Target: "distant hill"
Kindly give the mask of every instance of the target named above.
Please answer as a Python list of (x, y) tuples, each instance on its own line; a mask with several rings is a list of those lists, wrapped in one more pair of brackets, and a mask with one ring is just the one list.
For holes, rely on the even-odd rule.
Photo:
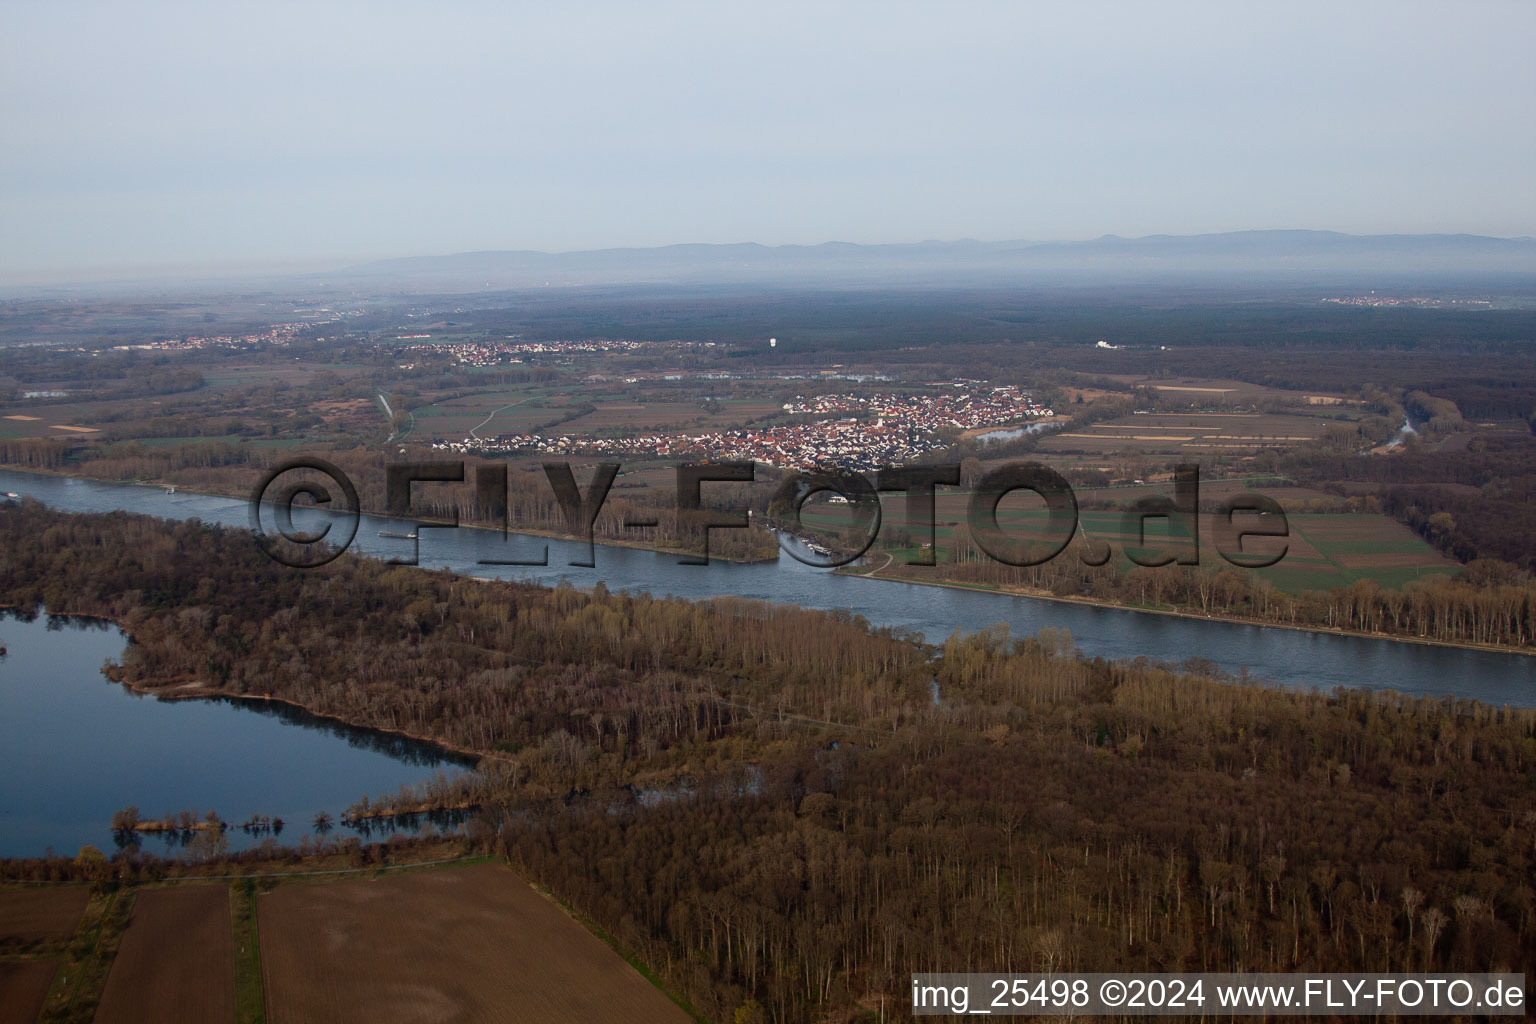
[(716, 284), (806, 287), (917, 285), (938, 286), (1224, 280), (1295, 284), (1376, 277), (1402, 279), (1536, 278), (1536, 239), (1463, 235), (1351, 235), (1332, 232), (1288, 230), (1126, 238), (1111, 235), (1087, 241), (930, 242), (876, 245), (830, 242), (818, 245), (696, 244), (573, 252), (493, 251), (385, 260), (305, 277), (317, 285), (444, 292), (629, 284)]

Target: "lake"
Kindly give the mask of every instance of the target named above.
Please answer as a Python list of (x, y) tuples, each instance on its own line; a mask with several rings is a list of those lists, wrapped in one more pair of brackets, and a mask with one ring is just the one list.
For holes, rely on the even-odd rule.
[[(187, 810), (214, 811), (234, 825), (259, 814), (285, 819), (279, 841), (292, 845), (314, 832), (314, 817), (323, 811), (335, 818), (362, 795), (380, 795), (428, 779), (438, 771), (457, 775), (465, 763), (430, 745), (332, 723), (286, 707), (225, 700), (162, 700), (133, 693), (102, 675), (103, 663), (119, 658), (127, 639), (110, 623), (72, 617), (40, 616), (31, 622), (0, 614), (0, 641), (8, 650), (0, 660), (0, 856), (37, 856), (49, 849), (71, 857), (89, 843), (111, 856), (118, 844), (109, 824), (115, 811), (134, 804), (147, 819)], [(162, 854), (179, 854), (184, 834), (138, 833), (141, 849)], [(268, 837), (231, 827), (224, 834), (229, 849), (243, 849)], [(359, 835), (358, 831), (338, 825), (330, 835)], [(421, 822), (398, 825), (414, 832)]]

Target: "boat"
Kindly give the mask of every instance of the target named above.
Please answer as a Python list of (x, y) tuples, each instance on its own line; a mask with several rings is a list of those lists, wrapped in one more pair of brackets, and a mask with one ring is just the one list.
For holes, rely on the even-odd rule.
[(9, 491), (5, 493), (5, 498), (10, 499), (18, 499), (22, 496), (17, 492)]
[(416, 540), (419, 535), (415, 532), (406, 533), (387, 531), (379, 531), (378, 536), (382, 538), (395, 539), (405, 539)]

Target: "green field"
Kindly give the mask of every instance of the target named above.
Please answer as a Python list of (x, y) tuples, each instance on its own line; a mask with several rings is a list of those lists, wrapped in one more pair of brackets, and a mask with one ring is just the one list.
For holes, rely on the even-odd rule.
[[(1396, 589), (1413, 580), (1432, 575), (1450, 575), (1459, 569), (1458, 563), (1442, 555), (1406, 527), (1382, 514), (1296, 514), (1286, 516), (1291, 531), (1286, 554), (1275, 566), (1250, 571), (1282, 591), (1291, 592), (1347, 586), (1359, 580), (1372, 579), (1385, 588)], [(1120, 513), (1108, 511), (1086, 511), (1079, 514), (1079, 529), (1093, 540), (1109, 542), (1115, 553), (1113, 563), (1125, 572), (1135, 568), (1124, 551), (1135, 538), (1123, 534)], [(1044, 535), (1046, 510), (1007, 499), (999, 507), (998, 524), (1007, 532), (1024, 537)], [(951, 492), (939, 506), (935, 534), (942, 561), (951, 557), (956, 522), (963, 521), (965, 496)], [(847, 523), (847, 511), (840, 506), (806, 505), (801, 520), (810, 529), (833, 531)], [(890, 540), (907, 527), (903, 497), (887, 495), (883, 505), (881, 537)], [(1201, 564), (1226, 567), (1217, 550), (1213, 529), (1214, 515), (1201, 515)], [(1152, 519), (1147, 522), (1147, 546), (1152, 547), (1169, 538), (1167, 521)], [(898, 559), (910, 555), (913, 550), (876, 543), (875, 551), (893, 553)]]

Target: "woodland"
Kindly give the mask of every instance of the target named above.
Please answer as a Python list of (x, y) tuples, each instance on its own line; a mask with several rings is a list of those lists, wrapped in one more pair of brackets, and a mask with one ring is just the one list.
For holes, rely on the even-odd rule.
[[(850, 616), (735, 599), (698, 602), (470, 579), (345, 556), (318, 570), (293, 570), (264, 556), (246, 532), (121, 514), (68, 515), (28, 502), (0, 505), (0, 601), (24, 614), (76, 612), (115, 620), (133, 640), (108, 675), (142, 690), (281, 699), (360, 727), (407, 732), (478, 756), (479, 815), (468, 831), (648, 964), (707, 1021), (848, 1021), (901, 998), (911, 971), (1142, 970), (1299, 971), (1515, 970), (1535, 969), (1536, 712), (1378, 692), (1295, 692), (1221, 678), (1195, 658), (1182, 666), (1083, 659), (1060, 630), (1016, 638), (999, 625), (930, 645)], [(131, 874), (143, 855), (123, 850), (112, 868)]]

